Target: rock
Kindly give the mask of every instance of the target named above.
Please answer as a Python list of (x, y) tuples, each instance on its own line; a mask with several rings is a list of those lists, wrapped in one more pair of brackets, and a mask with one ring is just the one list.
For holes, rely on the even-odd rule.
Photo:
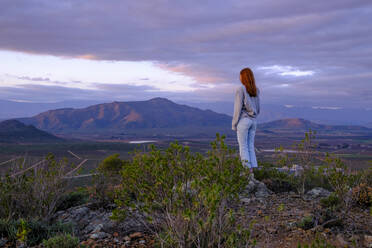
[(339, 244), (343, 247), (348, 247), (348, 242), (344, 240), (344, 239), (341, 234), (338, 234), (336, 237), (337, 240)]
[(1, 238), (0, 241), (0, 247), (5, 247), (5, 246), (8, 241), (6, 238)]
[(96, 242), (92, 239), (88, 239), (88, 240), (81, 242), (81, 244), (89, 247), (94, 246), (92, 245)]
[(372, 236), (370, 235), (364, 235), (364, 245), (369, 248), (372, 248)]
[(86, 204), (86, 205), (74, 207), (66, 210), (57, 212), (53, 217), (53, 221), (60, 221), (63, 223), (71, 223), (74, 227), (74, 232), (77, 237), (83, 240), (90, 238), (92, 234), (97, 233), (112, 233), (116, 232), (122, 235), (127, 235), (134, 232), (143, 232), (148, 229), (146, 229), (144, 217), (135, 211), (131, 212), (125, 220), (118, 222), (116, 222), (110, 219), (112, 212), (110, 209), (104, 208), (97, 209), (93, 206)]
[(139, 232), (136, 232), (131, 234), (128, 236), (132, 239), (136, 239), (144, 236), (143, 235), (143, 234)]
[(305, 197), (309, 199), (313, 199), (327, 197), (331, 194), (331, 192), (325, 189), (320, 187), (316, 187), (306, 193)]
[(260, 201), (268, 196), (272, 193), (266, 186), (265, 184), (253, 178), (251, 178), (244, 191), (240, 196), (240, 200), (245, 203), (250, 203), (254, 200), (257, 200), (253, 198), (256, 198)]
[(93, 230), (92, 232), (95, 233), (100, 232), (102, 230), (103, 226), (103, 224), (98, 224)]
[(71, 217), (72, 215), (74, 219), (78, 221), (79, 220), (84, 217), (88, 212), (89, 214), (89, 208), (85, 207), (80, 207), (82, 208), (73, 209), (71, 212)]
[(94, 233), (90, 235), (90, 238), (93, 239), (97, 240), (98, 239), (103, 239), (109, 236), (110, 235), (104, 232), (96, 232), (98, 233)]
[(256, 189), (255, 196), (258, 198), (264, 198), (268, 197), (271, 193), (268, 189), (264, 183), (257, 181), (259, 182)]

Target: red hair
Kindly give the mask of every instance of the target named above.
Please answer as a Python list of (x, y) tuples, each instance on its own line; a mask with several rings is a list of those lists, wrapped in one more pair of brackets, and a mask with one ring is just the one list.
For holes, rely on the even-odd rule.
[(253, 97), (257, 96), (257, 89), (256, 87), (254, 75), (251, 69), (249, 68), (245, 68), (240, 71), (241, 81), (241, 83), (245, 86), (247, 93), (252, 97), (253, 95)]

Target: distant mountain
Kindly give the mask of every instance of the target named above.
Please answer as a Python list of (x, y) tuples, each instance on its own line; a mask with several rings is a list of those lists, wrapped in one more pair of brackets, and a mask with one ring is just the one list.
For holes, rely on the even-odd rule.
[(356, 131), (371, 132), (372, 134), (372, 129), (363, 126), (347, 125), (327, 125), (315, 123), (304, 119), (298, 118), (289, 118), (287, 119), (276, 120), (270, 122), (259, 124), (259, 128), (262, 130), (281, 130), (304, 131), (308, 131), (309, 129), (319, 131)]
[(23, 102), (4, 100), (0, 100), (0, 119), (10, 119), (24, 117), (30, 117), (45, 111), (52, 109), (67, 108), (65, 107), (74, 108), (80, 108), (89, 106), (100, 102), (96, 101), (77, 100), (73, 101), (65, 101), (53, 103), (41, 103), (27, 102)]
[[(278, 104), (269, 104), (262, 100), (261, 112), (258, 121), (260, 123), (289, 118), (301, 118), (312, 121), (317, 123), (333, 125), (361, 125), (369, 127), (372, 127), (372, 109), (354, 108), (342, 108), (302, 106)], [(4, 100), (0, 100), (0, 119), (10, 119), (24, 117), (31, 117), (38, 114), (52, 109), (71, 108), (85, 108), (92, 105), (101, 103), (100, 101), (94, 100), (70, 100), (53, 103), (35, 103)], [(226, 115), (232, 116), (233, 108), (233, 101), (204, 102), (176, 101), (176, 103), (183, 104), (205, 110), (209, 109), (217, 113), (228, 114)]]
[[(369, 122), (372, 128), (372, 109), (354, 108), (342, 108), (302, 106), (270, 104), (263, 102), (261, 108), (261, 112), (258, 118), (258, 122), (262, 123), (281, 119), (294, 118), (300, 118), (323, 124), (336, 125), (368, 125)], [(182, 103), (202, 109), (209, 109), (218, 113), (223, 113), (232, 116), (233, 112), (233, 102), (191, 102), (183, 101)], [(345, 118), (346, 115), (349, 118)]]
[(8, 120), (0, 122), (0, 143), (36, 143), (40, 142), (42, 143), (55, 142), (59, 142), (63, 140), (55, 136), (44, 131), (38, 129), (31, 125), (26, 125), (16, 120)]
[(369, 127), (367, 128), (372, 128), (372, 122), (368, 122), (370, 123), (367, 123), (363, 126)]
[(63, 133), (73, 131), (93, 132), (97, 130), (113, 130), (122, 132), (129, 129), (163, 128), (194, 127), (231, 127), (231, 117), (224, 114), (219, 114), (209, 110), (202, 110), (184, 105), (177, 104), (165, 98), (155, 98), (147, 101), (115, 102), (95, 105), (85, 108), (79, 109), (67, 108), (47, 111), (30, 118), (23, 118), (19, 120), (27, 124), (31, 124), (43, 130), (58, 133)]

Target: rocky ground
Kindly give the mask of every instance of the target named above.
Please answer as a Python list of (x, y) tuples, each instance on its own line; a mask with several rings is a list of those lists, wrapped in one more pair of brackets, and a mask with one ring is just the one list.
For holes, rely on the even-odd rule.
[[(240, 199), (240, 203), (237, 207), (243, 210), (239, 219), (242, 225), (252, 226), (251, 239), (257, 241), (256, 247), (280, 248), (289, 247), (298, 247), (298, 244), (308, 244), (317, 237), (337, 247), (372, 247), (372, 217), (368, 210), (357, 207), (352, 208), (339, 222), (337, 214), (324, 210), (319, 203), (320, 198), (329, 196), (330, 192), (321, 188), (316, 188), (308, 192), (303, 198), (293, 192), (274, 193), (269, 190), (263, 182), (252, 179)], [(75, 233), (86, 247), (115, 247), (119, 248), (140, 247), (154, 247), (154, 237), (147, 233), (139, 214), (133, 213), (123, 222), (114, 222), (110, 218), (113, 205), (103, 208), (91, 203), (60, 211), (55, 214), (54, 220), (73, 224), (75, 228)], [(6, 240), (0, 240), (0, 247), (7, 247)]]
[[(331, 193), (321, 188), (316, 188), (308, 192), (304, 199), (293, 192), (279, 193), (275, 194), (268, 189), (264, 183), (252, 179), (245, 192), (241, 196), (241, 206), (245, 209), (240, 217), (242, 224), (248, 225), (253, 222), (252, 238), (257, 240), (257, 247), (297, 247), (299, 243), (304, 244), (309, 243), (317, 237), (328, 241), (337, 247), (372, 247), (372, 217), (368, 211), (357, 208), (351, 209), (348, 215), (343, 219), (342, 223), (325, 222), (333, 217), (328, 213), (324, 213), (324, 209), (320, 208), (319, 199), (327, 196)], [(155, 238), (145, 233), (145, 228), (134, 214), (123, 222), (117, 223), (110, 220), (111, 210), (114, 206), (109, 206), (105, 209), (99, 208), (93, 204), (87, 204), (56, 213), (55, 219), (64, 222), (72, 222), (76, 227), (76, 232), (83, 244), (89, 247), (153, 247)], [(311, 223), (305, 223), (305, 227), (300, 228), (299, 226), (306, 216), (313, 216)]]

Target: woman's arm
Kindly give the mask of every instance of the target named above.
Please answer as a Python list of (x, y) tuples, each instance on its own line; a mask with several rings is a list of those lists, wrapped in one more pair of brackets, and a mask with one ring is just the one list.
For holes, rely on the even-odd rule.
[(243, 94), (244, 94), (241, 89), (242, 88), (238, 88), (235, 94), (234, 105), (234, 112), (232, 122), (232, 130), (236, 131), (237, 129), (236, 127), (238, 123), (240, 117), (243, 101)]

